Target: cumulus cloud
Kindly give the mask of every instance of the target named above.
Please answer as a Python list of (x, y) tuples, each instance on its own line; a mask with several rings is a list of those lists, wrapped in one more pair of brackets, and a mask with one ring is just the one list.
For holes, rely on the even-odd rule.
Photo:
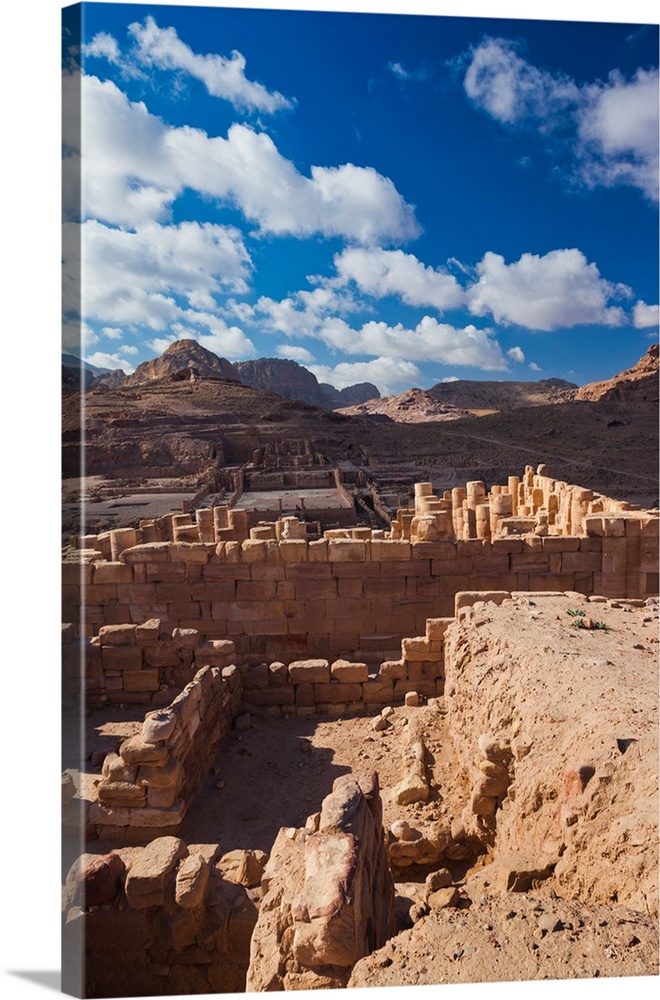
[(436, 308), (439, 312), (457, 307), (464, 303), (464, 293), (454, 276), (424, 265), (414, 255), (398, 250), (389, 251), (375, 248), (350, 248), (335, 256), (334, 262), (339, 276), (343, 281), (353, 281), (363, 293), (378, 298), (393, 294), (409, 305)]
[(534, 362), (530, 362), (528, 366), (532, 371), (538, 372), (542, 371), (542, 369), (539, 365)]
[(116, 39), (111, 35), (105, 32), (100, 32), (95, 35), (91, 42), (82, 45), (83, 56), (103, 58), (115, 65), (119, 65), (121, 58), (121, 53)]
[(113, 370), (118, 369), (122, 369), (127, 374), (131, 374), (134, 370), (134, 366), (124, 357), (119, 353), (111, 354), (99, 351), (85, 356), (85, 360), (90, 364), (99, 368), (105, 368)]
[(467, 297), (470, 310), (476, 315), (492, 314), (496, 321), (503, 324), (515, 324), (531, 329), (547, 331), (584, 324), (621, 325), (625, 319), (622, 308), (607, 304), (614, 298), (628, 297), (630, 291), (626, 286), (613, 284), (603, 279), (594, 263), (590, 263), (580, 251), (574, 248), (550, 251), (545, 257), (526, 253), (516, 262), (507, 265), (501, 255), (488, 251), (477, 267), (478, 281), (467, 289)]
[(238, 229), (209, 223), (183, 222), (176, 226), (161, 226), (155, 223), (146, 223), (132, 232), (111, 228), (95, 220), (88, 220), (84, 224), (68, 223), (64, 225), (64, 309), (76, 309), (80, 269), (79, 246), (81, 241), (84, 261), (82, 294), (84, 315), (111, 326), (127, 323), (145, 323), (158, 329), (178, 314), (174, 297), (182, 297), (193, 309), (208, 310), (215, 308), (214, 294), (226, 290), (245, 291), (252, 264)]
[[(85, 153), (82, 175), (83, 212), (112, 224), (132, 228), (148, 221), (168, 221), (175, 200), (187, 189), (237, 207), (263, 234), (340, 237), (362, 243), (400, 242), (419, 234), (413, 208), (405, 202), (390, 179), (370, 167), (358, 167), (349, 163), (334, 167), (311, 166), (310, 177), (300, 174), (292, 162), (282, 157), (270, 136), (241, 124), (231, 125), (226, 137), (211, 137), (201, 129), (167, 126), (140, 102), (133, 102), (112, 82), (86, 76), (82, 77), (82, 142)], [(72, 128), (68, 138), (72, 155), (78, 155), (76, 134)], [(65, 87), (76, 89), (71, 76), (65, 82)], [(76, 217), (76, 203), (67, 207)]]
[(383, 396), (399, 392), (419, 382), (423, 376), (415, 364), (400, 358), (388, 357), (379, 357), (370, 361), (349, 363), (342, 362), (333, 367), (321, 365), (308, 365), (310, 369), (320, 382), (328, 383), (339, 389), (365, 381), (375, 384)]
[(507, 356), (511, 358), (514, 362), (519, 363), (523, 363), (525, 360), (525, 356), (523, 351), (519, 346), (515, 346), (506, 351)]
[(257, 355), (256, 349), (240, 328), (227, 325), (219, 316), (199, 313), (182, 313), (182, 320), (171, 324), (172, 333), (165, 336), (152, 338), (147, 345), (157, 354), (162, 354), (170, 344), (183, 339), (191, 339), (197, 341), (200, 345), (219, 356), (232, 360), (239, 360)]
[(357, 354), (404, 359), (411, 361), (432, 361), (445, 364), (472, 366), (485, 370), (504, 370), (508, 367), (499, 345), (489, 331), (476, 329), (472, 324), (462, 329), (438, 322), (434, 317), (424, 316), (413, 330), (398, 324), (392, 328), (384, 322), (370, 321), (358, 329), (351, 328), (343, 319), (328, 319), (321, 326), (318, 335), (327, 346), (348, 354)]
[(639, 69), (629, 81), (618, 71), (613, 71), (606, 82), (579, 85), (565, 74), (552, 73), (534, 66), (521, 57), (510, 39), (486, 38), (471, 51), (463, 83), (466, 95), (477, 106), (503, 125), (529, 130), (542, 137), (550, 151), (570, 149), (573, 154), (573, 175), (588, 186), (633, 185), (651, 200), (658, 201), (658, 71)]
[(276, 352), (279, 357), (295, 361), (301, 364), (308, 364), (314, 361), (314, 356), (305, 348), (298, 346), (283, 344), (277, 347)]
[[(216, 343), (224, 345), (231, 358), (254, 353), (254, 346), (239, 327), (230, 327), (218, 316), (215, 295), (227, 289), (245, 291), (251, 265), (240, 232), (232, 227), (187, 222), (165, 227), (150, 222), (132, 232), (110, 228), (93, 219), (82, 224), (68, 223), (64, 225), (63, 302), (65, 313), (75, 315), (80, 310), (86, 322), (102, 324), (101, 333), (111, 339), (121, 337), (125, 329), (145, 328), (155, 331), (192, 328), (190, 335), (214, 351)], [(83, 251), (82, 289), (80, 285), (80, 244)]]
[(635, 328), (640, 329), (646, 329), (659, 326), (660, 321), (660, 306), (656, 305), (647, 305), (643, 300), (638, 300), (633, 309), (633, 320)]
[(292, 107), (292, 102), (278, 92), (270, 92), (261, 84), (248, 80), (245, 75), (246, 59), (240, 52), (234, 50), (229, 58), (215, 54), (198, 55), (181, 40), (173, 27), (160, 28), (153, 17), (148, 16), (143, 23), (132, 23), (128, 28), (136, 43), (135, 58), (142, 64), (165, 70), (182, 71), (200, 80), (211, 95), (229, 101), (236, 109), (269, 113)]

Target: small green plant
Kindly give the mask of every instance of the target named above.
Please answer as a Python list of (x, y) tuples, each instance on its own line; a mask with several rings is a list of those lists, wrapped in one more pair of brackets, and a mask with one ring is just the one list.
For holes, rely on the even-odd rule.
[(606, 630), (608, 629), (608, 625), (604, 622), (600, 621), (596, 621), (592, 623), (592, 629)]
[[(585, 616), (585, 610), (576, 608), (570, 608), (567, 612), (569, 616), (576, 617), (581, 617)], [(577, 625), (579, 623), (573, 623)]]

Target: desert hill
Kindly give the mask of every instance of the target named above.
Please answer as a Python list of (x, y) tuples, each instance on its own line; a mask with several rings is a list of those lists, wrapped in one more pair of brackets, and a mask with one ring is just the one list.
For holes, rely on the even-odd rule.
[(657, 402), (659, 398), (659, 344), (652, 344), (646, 354), (631, 368), (609, 379), (584, 385), (573, 394), (575, 399), (592, 401), (601, 400), (628, 400)]
[(368, 400), (356, 405), (340, 408), (338, 412), (348, 416), (380, 415), (396, 422), (406, 423), (433, 422), (458, 419), (469, 415), (468, 411), (433, 398), (428, 392), (418, 388), (412, 388), (400, 394)]
[(524, 407), (535, 406), (566, 401), (566, 393), (572, 390), (577, 390), (577, 385), (561, 379), (551, 378), (537, 381), (503, 381), (459, 380), (437, 383), (428, 390), (429, 396), (438, 401), (471, 411), (507, 411)]

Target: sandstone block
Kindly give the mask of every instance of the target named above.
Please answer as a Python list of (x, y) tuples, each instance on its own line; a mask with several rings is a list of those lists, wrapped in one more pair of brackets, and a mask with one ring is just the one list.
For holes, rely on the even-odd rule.
[(131, 566), (118, 561), (116, 562), (97, 562), (93, 563), (93, 582), (96, 584), (131, 584), (133, 581), (133, 571)]
[(297, 540), (282, 540), (279, 544), (279, 550), (281, 561), (285, 563), (292, 563), (307, 562), (308, 552), (308, 545), (307, 541), (302, 539)]
[(172, 643), (176, 650), (192, 650), (196, 648), (200, 640), (200, 634), (198, 630), (190, 628), (174, 628), (172, 632)]
[(365, 541), (358, 539), (330, 539), (328, 543), (328, 559), (330, 563), (337, 562), (362, 562), (366, 561), (366, 545)]
[(99, 630), (99, 641), (102, 646), (112, 646), (131, 645), (136, 643), (136, 625), (130, 624), (115, 624), (102, 626)]
[(450, 886), (438, 889), (430, 893), (426, 900), (431, 909), (440, 909), (448, 907), (454, 907), (458, 906), (460, 899), (460, 895), (459, 890), (455, 887)]
[(364, 703), (370, 705), (374, 704), (379, 705), (388, 704), (392, 702), (394, 694), (394, 686), (392, 680), (379, 677), (371, 678), (362, 685), (363, 697)]
[(151, 692), (159, 690), (160, 682), (160, 673), (158, 669), (143, 668), (139, 670), (127, 670), (123, 672), (123, 690), (129, 692)]
[(138, 563), (150, 563), (169, 562), (170, 558), (170, 549), (171, 543), (167, 542), (152, 542), (132, 546), (121, 551), (119, 558), (120, 562), (131, 565)]
[(138, 736), (132, 736), (121, 744), (119, 754), (127, 764), (148, 764), (152, 766), (164, 766), (168, 759), (168, 749), (163, 743), (148, 743)]
[(67, 910), (74, 905), (89, 907), (112, 903), (121, 889), (121, 879), (125, 870), (124, 862), (116, 852), (100, 856), (91, 854), (83, 854), (74, 863), (68, 873), (63, 894), (63, 901)]
[(175, 900), (178, 906), (184, 909), (195, 909), (202, 905), (209, 879), (210, 871), (209, 864), (201, 854), (189, 854), (180, 864), (176, 874), (175, 891)]
[(168, 836), (155, 839), (145, 847), (131, 867), (126, 877), (125, 893), (128, 904), (135, 909), (142, 909), (154, 906), (162, 906), (165, 901), (165, 890), (166, 878), (180, 859), (188, 856), (188, 850), (183, 841), (178, 838)]
[[(122, 645), (115, 646), (107, 645), (102, 647), (101, 655), (103, 668), (105, 670), (130, 671), (140, 671), (142, 664), (142, 651), (138, 646)], [(116, 626), (106, 626), (112, 628)]]
[(396, 660), (383, 661), (380, 665), (378, 672), (379, 677), (390, 680), (405, 679), (407, 675), (407, 671), (406, 664), (402, 659)]
[(460, 608), (471, 607), (478, 602), (491, 602), (497, 605), (501, 605), (504, 600), (510, 597), (510, 591), (458, 591), (455, 596), (455, 613), (457, 617)]
[(166, 741), (171, 736), (175, 729), (177, 721), (176, 715), (166, 708), (146, 714), (142, 729), (142, 739), (144, 743), (155, 744)]
[(151, 645), (158, 641), (161, 628), (161, 620), (158, 618), (153, 618), (136, 625), (136, 643), (139, 645)]
[(394, 801), (400, 805), (405, 805), (418, 802), (424, 802), (428, 801), (430, 794), (429, 786), (424, 777), (413, 773), (408, 773), (403, 780), (396, 785), (393, 791)]
[(333, 662), (330, 669), (332, 678), (340, 682), (348, 684), (360, 684), (368, 679), (368, 667), (366, 663), (357, 663), (341, 659)]
[(114, 807), (122, 807), (139, 808), (146, 805), (146, 793), (142, 786), (128, 782), (118, 781), (112, 781), (105, 779), (99, 783), (97, 790), (99, 802), (103, 805)]
[(121, 756), (113, 752), (106, 754), (102, 767), (102, 772), (105, 778), (112, 782), (121, 782), (136, 783), (137, 771), (137, 767), (128, 765)]
[(181, 658), (179, 653), (172, 643), (166, 640), (160, 640), (156, 643), (144, 648), (144, 657), (146, 664), (152, 667), (164, 668), (167, 667), (178, 667), (181, 663)]
[(167, 789), (178, 789), (181, 787), (183, 776), (182, 768), (180, 762), (171, 758), (164, 766), (157, 766), (141, 765), (138, 771), (137, 778), (137, 783), (148, 788)]
[(419, 636), (410, 638), (403, 639), (401, 645), (401, 656), (402, 660), (411, 661), (421, 661), (431, 659), (430, 648), (430, 643), (425, 636)]
[(330, 679), (330, 667), (327, 660), (319, 659), (293, 661), (290, 665), (289, 663), (289, 681), (291, 684), (314, 683), (327, 683)]
[(198, 541), (177, 541), (170, 544), (170, 559), (174, 562), (180, 562), (190, 565), (205, 565), (208, 561), (211, 555), (208, 546)]
[(315, 703), (333, 704), (344, 703), (361, 700), (362, 696), (362, 688), (361, 684), (342, 683), (334, 681), (332, 683), (324, 684), (314, 683), (314, 697)]
[(267, 558), (267, 542), (262, 540), (244, 540), (241, 545), (241, 553), (242, 563), (249, 564), (260, 562), (265, 562)]

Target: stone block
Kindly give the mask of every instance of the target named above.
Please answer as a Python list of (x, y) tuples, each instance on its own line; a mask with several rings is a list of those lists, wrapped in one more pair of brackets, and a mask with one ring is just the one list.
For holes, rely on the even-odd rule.
[(101, 658), (103, 670), (132, 671), (140, 670), (142, 666), (142, 652), (141, 648), (133, 645), (122, 645), (112, 646), (108, 645), (101, 648)]
[(577, 573), (600, 572), (601, 568), (602, 556), (600, 552), (580, 552), (562, 554), (562, 573)]
[(296, 688), (291, 686), (281, 687), (270, 687), (263, 689), (244, 689), (243, 696), (243, 704), (253, 707), (292, 706), (296, 703), (297, 694), (304, 685), (301, 685)]
[(160, 682), (159, 669), (154, 669), (145, 668), (135, 671), (129, 670), (123, 671), (123, 690), (129, 692), (153, 692), (159, 690)]
[(370, 543), (370, 557), (372, 562), (410, 561), (412, 557), (411, 546), (410, 542), (406, 540), (374, 540), (372, 539)]
[(126, 808), (139, 808), (146, 805), (146, 793), (143, 787), (134, 783), (104, 779), (97, 786), (98, 801), (104, 806)]
[(179, 666), (182, 663), (180, 654), (171, 641), (165, 640), (160, 640), (152, 645), (144, 647), (143, 652), (145, 663), (152, 667), (162, 668)]
[(425, 633), (426, 639), (432, 642), (442, 640), (449, 625), (453, 623), (455, 618), (447, 617), (441, 618), (431, 618), (427, 619)]
[(163, 742), (169, 739), (176, 727), (177, 721), (176, 715), (167, 708), (164, 708), (147, 714), (142, 726), (142, 738), (143, 742), (153, 744)]
[(291, 540), (282, 540), (279, 544), (279, 551), (282, 563), (298, 563), (307, 562), (308, 554), (308, 544), (306, 540), (300, 539), (295, 539)]
[(161, 620), (158, 618), (150, 618), (136, 625), (136, 644), (143, 646), (155, 644), (159, 639), (161, 627)]
[(295, 684), (312, 683), (310, 684), (328, 683), (330, 679), (330, 669), (329, 662), (324, 659), (310, 659), (295, 661), (289, 664), (289, 683)]
[(362, 685), (363, 699), (366, 705), (379, 705), (388, 704), (393, 701), (394, 693), (394, 682), (390, 679), (378, 676), (371, 678)]
[(430, 659), (430, 642), (424, 635), (415, 637), (403, 639), (401, 645), (401, 659), (408, 661), (412, 661), (416, 660), (420, 661)]
[(249, 564), (260, 562), (265, 562), (267, 558), (267, 542), (262, 540), (244, 540), (241, 546), (241, 553), (242, 563)]
[(198, 541), (177, 541), (170, 544), (170, 557), (171, 561), (184, 563), (190, 565), (205, 565), (209, 560), (211, 553), (207, 545)]
[(511, 596), (509, 591), (458, 591), (455, 596), (455, 617), (461, 608), (471, 607), (478, 602), (491, 602), (497, 605), (501, 605), (503, 601)]
[(152, 542), (136, 545), (125, 549), (120, 553), (119, 560), (120, 562), (131, 565), (138, 563), (149, 563), (154, 564), (160, 562), (170, 562), (170, 551), (171, 543), (167, 542)]
[(136, 626), (133, 624), (123, 624), (103, 625), (99, 630), (99, 639), (101, 646), (114, 646), (133, 645), (136, 641)]
[(93, 565), (93, 582), (97, 584), (131, 584), (133, 581), (133, 571), (132, 566), (118, 561), (116, 562), (95, 562)]
[(399, 679), (404, 679), (407, 675), (407, 670), (406, 663), (401, 659), (396, 660), (390, 660), (384, 661), (380, 664), (378, 672), (378, 677), (392, 681)]
[(299, 708), (313, 709), (315, 705), (314, 692), (314, 685), (311, 683), (301, 683), (295, 686), (295, 705)]
[(175, 837), (159, 837), (146, 846), (133, 863), (126, 876), (125, 893), (127, 902), (132, 908), (139, 909), (164, 905), (166, 884), (167, 877), (174, 869), (178, 861), (188, 855), (188, 850), (183, 841)]
[(183, 581), (186, 576), (186, 565), (183, 563), (173, 563), (167, 562), (159, 563), (145, 563), (145, 578), (147, 582), (157, 583)]
[(177, 871), (175, 886), (175, 900), (178, 906), (184, 909), (196, 909), (202, 906), (209, 880), (210, 872), (209, 864), (201, 854), (191, 854), (182, 860)]
[(362, 700), (362, 685), (358, 683), (353, 684), (347, 683), (333, 682), (325, 684), (314, 684), (314, 700), (316, 704), (330, 704), (345, 703)]
[(366, 561), (366, 544), (363, 540), (357, 539), (330, 539), (328, 545), (328, 559), (330, 563), (339, 562), (362, 562)]
[(161, 742), (154, 744), (148, 743), (139, 736), (132, 736), (122, 743), (119, 750), (119, 754), (128, 765), (139, 765), (144, 764), (152, 766), (165, 766), (169, 756), (167, 746)]
[(368, 667), (366, 663), (351, 662), (346, 660), (341, 659), (334, 661), (331, 665), (331, 676), (334, 680), (344, 683), (360, 684), (368, 679)]
[[(265, 601), (273, 599), (276, 595), (276, 583), (273, 581), (254, 581), (239, 581), (236, 586), (236, 592), (235, 596), (237, 601)], [(223, 599), (231, 601), (232, 596), (228, 595)]]

